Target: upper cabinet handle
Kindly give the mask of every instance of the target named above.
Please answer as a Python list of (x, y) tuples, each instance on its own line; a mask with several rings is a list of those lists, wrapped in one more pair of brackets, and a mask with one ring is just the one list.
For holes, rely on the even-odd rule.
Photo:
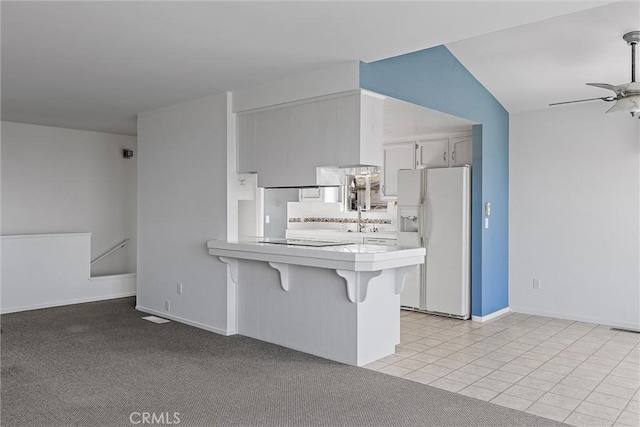
[(447, 159), (447, 155), (446, 157), (447, 153), (445, 152), (443, 152), (443, 161), (446, 161)]
[(455, 162), (455, 150), (454, 150), (451, 155), (452, 160)]

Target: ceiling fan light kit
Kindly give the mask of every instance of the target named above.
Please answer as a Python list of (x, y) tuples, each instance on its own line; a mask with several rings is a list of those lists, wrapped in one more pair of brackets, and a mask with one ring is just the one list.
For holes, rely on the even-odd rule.
[(632, 114), (632, 116), (640, 112), (640, 94), (634, 95), (623, 97), (617, 100), (615, 104), (612, 108), (607, 111), (607, 113), (616, 112), (628, 112)]
[(623, 35), (623, 39), (631, 48), (631, 82), (626, 84), (614, 85), (603, 83), (586, 83), (586, 85), (610, 90), (614, 92), (616, 96), (611, 96), (578, 100), (548, 104), (551, 106), (596, 100), (602, 100), (608, 102), (615, 101), (615, 105), (606, 112), (629, 112), (633, 118), (637, 113), (640, 118), (640, 82), (636, 82), (636, 48), (640, 40), (640, 31), (632, 31)]

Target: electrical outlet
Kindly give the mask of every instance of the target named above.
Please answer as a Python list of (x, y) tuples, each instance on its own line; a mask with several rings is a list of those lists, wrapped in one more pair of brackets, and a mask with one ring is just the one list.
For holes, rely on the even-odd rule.
[(170, 300), (166, 300), (165, 303), (165, 309), (167, 312), (170, 311)]
[(539, 290), (541, 287), (541, 283), (540, 279), (536, 278), (533, 278), (533, 289)]
[(177, 284), (177, 294), (182, 294), (183, 292), (183, 284), (179, 282)]

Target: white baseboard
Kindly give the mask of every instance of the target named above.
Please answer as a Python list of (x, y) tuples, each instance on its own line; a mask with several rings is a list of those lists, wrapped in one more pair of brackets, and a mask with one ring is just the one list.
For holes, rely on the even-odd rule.
[(176, 316), (166, 312), (152, 309), (141, 306), (136, 304), (136, 310), (147, 313), (155, 315), (159, 317), (168, 319), (212, 332), (222, 335), (227, 336), (234, 335), (237, 333), (234, 329), (227, 330), (216, 327)]
[(124, 274), (119, 274), (99, 276), (93, 276), (89, 278), (89, 281), (92, 282), (111, 281), (129, 279), (136, 279), (136, 273), (126, 273)]
[(607, 319), (603, 319), (595, 317), (574, 315), (563, 313), (547, 312), (547, 311), (532, 309), (521, 307), (512, 307), (512, 311), (519, 313), (533, 315), (569, 320), (615, 327), (636, 330), (640, 329), (640, 323), (624, 322)]
[(105, 296), (96, 296), (85, 298), (50, 303), (31, 305), (19, 307), (11, 307), (3, 310), (1, 314), (6, 314), (25, 311), (48, 308), (91, 302), (121, 298), (127, 297), (136, 296), (136, 291), (128, 292), (113, 294)]
[(485, 322), (493, 319), (499, 316), (506, 314), (510, 312), (510, 307), (507, 307), (487, 315), (483, 316), (478, 316), (472, 315), (471, 317), (472, 321), (481, 322)]

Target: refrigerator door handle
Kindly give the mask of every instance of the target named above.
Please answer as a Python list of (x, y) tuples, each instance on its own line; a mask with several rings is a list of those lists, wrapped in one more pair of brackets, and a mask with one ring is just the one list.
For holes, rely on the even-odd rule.
[(422, 239), (423, 221), (422, 222), (423, 214), (423, 206), (421, 203), (418, 207), (417, 223), (418, 229), (417, 231), (419, 240), (420, 239)]
[(426, 205), (423, 203), (420, 207), (419, 211), (418, 220), (418, 233), (421, 240), (421, 241), (425, 239), (426, 237)]

